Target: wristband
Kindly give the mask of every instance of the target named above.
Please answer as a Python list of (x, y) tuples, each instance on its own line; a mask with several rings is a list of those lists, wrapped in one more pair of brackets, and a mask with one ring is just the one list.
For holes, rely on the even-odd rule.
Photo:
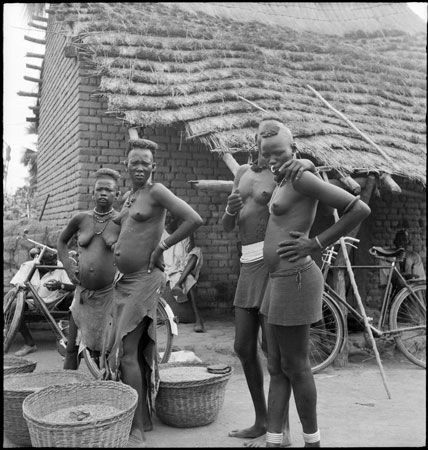
[(319, 240), (318, 236), (315, 236), (314, 238), (317, 244), (322, 251), (324, 248), (321, 244)]
[(233, 213), (230, 213), (228, 210), (228, 206), (226, 206), (225, 211), (226, 214), (230, 216), (232, 216), (232, 217), (237, 215), (237, 212)]
[(158, 244), (160, 248), (164, 251), (170, 248), (170, 246), (168, 246), (165, 242), (165, 240), (162, 241)]

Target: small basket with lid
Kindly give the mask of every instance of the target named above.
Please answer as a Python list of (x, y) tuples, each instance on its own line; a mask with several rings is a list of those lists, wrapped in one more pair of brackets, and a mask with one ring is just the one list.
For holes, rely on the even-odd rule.
[(205, 365), (197, 364), (188, 365), (180, 364), (164, 364), (159, 367), (160, 384), (155, 403), (156, 416), (164, 423), (171, 426), (183, 428), (204, 426), (214, 422), (223, 404), (226, 385), (233, 372), (232, 366), (225, 366), (221, 371), (216, 367), (214, 371)]

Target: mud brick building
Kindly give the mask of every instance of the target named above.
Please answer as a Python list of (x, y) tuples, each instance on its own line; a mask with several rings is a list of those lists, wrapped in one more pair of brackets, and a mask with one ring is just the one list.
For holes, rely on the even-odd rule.
[[(360, 250), (351, 256), (357, 263), (372, 262), (365, 251), (372, 245), (390, 245), (398, 227), (407, 226), (413, 247), (426, 259), (426, 172), (426, 25), (402, 3), (132, 3), (117, 3), (51, 3), (46, 20), (38, 18), (46, 27), (45, 53), (40, 73), (38, 109), (34, 110), (39, 132), (38, 159), (38, 210), (44, 209), (42, 222), (50, 230), (59, 230), (77, 210), (91, 208), (92, 175), (99, 167), (110, 167), (123, 172), (121, 192), (128, 190), (128, 180), (122, 169), (130, 133), (153, 140), (160, 144), (155, 177), (198, 211), (206, 221), (196, 234), (197, 244), (202, 247), (205, 262), (199, 283), (202, 308), (230, 309), (239, 269), (236, 233), (224, 234), (220, 221), (231, 184), (235, 165), (247, 162), (258, 123), (266, 110), (279, 115), (293, 132), (302, 157), (311, 159), (319, 166), (328, 166), (329, 180), (358, 193), (372, 208), (372, 214), (355, 233), (361, 239)], [(378, 304), (376, 275), (363, 275), (361, 294), (367, 305), (374, 307)], [(381, 153), (326, 105), (308, 86), (312, 88), (382, 149)], [(319, 231), (333, 218), (320, 216), (316, 226)]]

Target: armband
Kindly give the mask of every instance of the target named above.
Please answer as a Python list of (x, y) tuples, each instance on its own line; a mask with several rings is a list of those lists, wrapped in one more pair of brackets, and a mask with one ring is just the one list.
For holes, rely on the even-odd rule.
[(160, 248), (164, 251), (170, 248), (170, 246), (168, 246), (165, 242), (165, 240), (162, 241), (158, 244)]
[(357, 203), (360, 199), (360, 195), (358, 195), (347, 205), (343, 212), (343, 214), (347, 213), (348, 212), (352, 209), (356, 202)]
[(235, 214), (229, 212), (228, 209), (228, 208), (226, 205), (225, 212), (226, 214), (230, 216), (232, 216), (232, 217), (237, 215), (237, 212), (233, 213)]
[(315, 235), (314, 239), (321, 250), (325, 249), (324, 248), (321, 243), (317, 235), (316, 237)]

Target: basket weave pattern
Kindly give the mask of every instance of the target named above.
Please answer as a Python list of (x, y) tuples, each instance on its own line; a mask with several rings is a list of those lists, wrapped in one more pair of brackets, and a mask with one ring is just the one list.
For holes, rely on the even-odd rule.
[[(68, 370), (17, 374), (11, 374), (4, 377), (4, 387), (3, 391), (4, 405), (4, 428), (6, 436), (14, 443), (26, 446), (31, 445), (31, 439), (27, 424), (23, 416), (22, 407), (24, 400), (27, 396), (45, 386), (77, 382), (89, 382), (91, 378), (79, 372)], [(20, 382), (21, 386), (17, 386)]]
[(17, 357), (8, 355), (4, 355), (3, 368), (4, 366), (4, 375), (7, 375), (15, 373), (29, 373), (34, 371), (36, 367), (37, 363), (33, 361), (25, 359), (21, 357)]
[(229, 379), (232, 374), (232, 369), (228, 373), (204, 380), (174, 382), (161, 380), (155, 404), (156, 415), (161, 421), (167, 425), (182, 428), (203, 426), (212, 423), (216, 418), (224, 402), (225, 388)]
[[(104, 448), (123, 448), (127, 445), (133, 417), (137, 404), (138, 393), (132, 388), (120, 382), (108, 381), (92, 381), (87, 383), (73, 384), (58, 386), (51, 386), (29, 395), (23, 402), (23, 414), (29, 429), (33, 447)], [(53, 423), (43, 420), (45, 416), (61, 409), (72, 407), (79, 407), (84, 408), (85, 404), (98, 404), (118, 408), (120, 412), (111, 417), (95, 420), (87, 420), (65, 424)]]

